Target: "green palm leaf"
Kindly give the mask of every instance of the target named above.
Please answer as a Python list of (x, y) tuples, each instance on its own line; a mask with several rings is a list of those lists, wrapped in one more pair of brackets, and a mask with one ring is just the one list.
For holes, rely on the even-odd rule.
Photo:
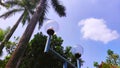
[(26, 9), (24, 12), (24, 14), (22, 20), (22, 21), (23, 26), (28, 19), (28, 23), (30, 21), (30, 17), (28, 12), (27, 11)]
[(25, 9), (13, 9), (1, 15), (0, 16), (1, 19), (3, 17), (5, 19), (9, 17), (14, 14), (14, 13), (19, 12)]
[(66, 8), (62, 5), (60, 3), (58, 0), (51, 0), (52, 5), (55, 10), (59, 15), (60, 17), (65, 16), (66, 16), (65, 9)]
[(24, 5), (24, 4), (23, 0), (20, 1), (16, 0), (12, 1), (14, 0), (10, 1), (11, 0), (7, 1), (6, 0), (5, 4), (9, 4), (11, 8), (12, 7), (17, 6), (23, 7)]
[(45, 15), (47, 11), (47, 6), (48, 8), (47, 1), (44, 5), (43, 11), (39, 19), (39, 28), (38, 26), (39, 30), (41, 26), (42, 26), (43, 22), (45, 19)]

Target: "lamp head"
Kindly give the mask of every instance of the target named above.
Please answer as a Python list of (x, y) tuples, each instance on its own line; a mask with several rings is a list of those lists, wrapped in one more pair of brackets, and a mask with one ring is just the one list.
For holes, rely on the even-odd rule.
[(53, 35), (54, 34), (54, 30), (51, 28), (47, 30), (47, 34), (49, 35)]
[(58, 31), (59, 26), (57, 22), (53, 20), (49, 20), (45, 23), (44, 28), (45, 26), (45, 31), (46, 31), (48, 35), (52, 35), (56, 32)]
[(83, 52), (83, 47), (82, 46), (77, 44), (77, 45), (72, 46), (71, 52), (74, 54), (76, 58), (78, 58), (82, 56)]
[(79, 53), (75, 53), (75, 56), (77, 59), (81, 57), (81, 54)]

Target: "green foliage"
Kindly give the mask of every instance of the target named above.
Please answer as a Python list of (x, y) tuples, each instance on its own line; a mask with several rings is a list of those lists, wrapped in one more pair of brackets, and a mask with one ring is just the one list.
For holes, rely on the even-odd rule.
[(120, 58), (118, 54), (114, 53), (114, 51), (113, 51), (109, 49), (108, 48), (107, 55), (109, 56), (106, 57), (106, 61), (101, 63), (102, 64), (98, 64), (98, 62), (94, 62), (94, 67), (99, 68), (119, 68), (120, 66)]
[(1, 28), (0, 30), (0, 41), (2, 41), (4, 37), (4, 32)]
[(11, 27), (7, 27), (7, 28), (8, 29), (4, 30), (0, 28), (0, 42), (4, 39), (5, 35), (9, 32), (10, 28)]
[[(53, 56), (54, 55), (47, 53), (49, 54), (45, 54), (44, 51), (44, 49), (47, 37), (42, 34), (43, 33), (39, 33), (37, 34), (36, 34), (32, 40), (31, 39), (30, 45), (29, 45), (27, 50), (26, 51), (23, 61), (26, 61), (24, 62), (20, 65), (21, 67), (22, 68), (45, 68), (50, 67), (48, 68), (60, 67), (61, 68), (61, 64), (60, 62), (56, 62), (59, 60)], [(58, 41), (55, 42), (56, 38), (58, 37), (54, 36), (53, 36), (51, 44), (55, 44), (53, 45), (58, 44), (56, 43), (57, 42), (61, 42), (59, 41)], [(61, 50), (62, 48), (56, 45), (56, 48), (54, 45), (54, 50), (55, 48), (59, 49), (56, 51), (61, 52)], [(60, 66), (58, 66), (59, 64)]]
[(65, 7), (64, 6), (60, 4), (59, 0), (51, 0), (52, 6), (53, 6), (55, 11), (59, 14), (60, 18), (62, 16), (66, 16), (65, 9)]
[(99, 66), (98, 62), (94, 62), (94, 67), (98, 68)]
[(115, 65), (119, 65), (120, 67), (120, 59), (119, 55), (114, 53), (113, 51), (109, 49), (107, 52), (108, 54), (106, 61), (106, 63)]
[(6, 46), (5, 47), (8, 54), (9, 55), (11, 55), (14, 51), (16, 47), (16, 46), (18, 43), (19, 37), (14, 37), (14, 41), (12, 42), (10, 41), (5, 43)]
[[(8, 7), (9, 10), (3, 14), (1, 15), (0, 16), (1, 17), (5, 18), (5, 19), (11, 16), (12, 15), (13, 15), (18, 12), (23, 11), (24, 11), (23, 15), (24, 14), (21, 21), (22, 21), (22, 22), (24, 26), (25, 22), (30, 20), (30, 16), (29, 12), (34, 12), (32, 11), (35, 10), (31, 7), (33, 7), (33, 5), (32, 6), (27, 4), (30, 3), (28, 0), (9, 0), (5, 1), (5, 3), (6, 5), (10, 5), (9, 9)], [(19, 8), (13, 8), (17, 6)], [(35, 9), (35, 5), (34, 7)], [(31, 13), (31, 14), (32, 14), (33, 13)]]
[(7, 55), (4, 60), (0, 60), (0, 68), (5, 68), (5, 66), (8, 61), (10, 57), (10, 55)]

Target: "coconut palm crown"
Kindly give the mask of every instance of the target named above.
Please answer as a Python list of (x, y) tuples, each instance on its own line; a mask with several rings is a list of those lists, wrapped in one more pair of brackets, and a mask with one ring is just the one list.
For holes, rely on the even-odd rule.
[[(16, 13), (21, 12), (23, 12), (17, 21), (8, 33), (3, 40), (0, 45), (0, 53), (2, 53), (2, 49), (4, 48), (5, 42), (8, 42), (10, 38), (15, 31), (21, 21), (22, 21), (23, 26), (28, 20), (29, 23), (31, 15), (34, 13), (34, 9), (37, 4), (37, 0), (36, 3), (33, 4), (31, 1), (27, 0), (9, 0), (7, 1), (3, 4), (8, 6), (9, 4), (9, 9), (8, 7), (9, 10), (1, 15), (0, 14), (0, 18), (4, 18), (5, 19), (9, 17), (10, 17)], [(40, 22), (42, 22), (41, 18), (39, 21)], [(42, 18), (44, 18), (43, 16)]]

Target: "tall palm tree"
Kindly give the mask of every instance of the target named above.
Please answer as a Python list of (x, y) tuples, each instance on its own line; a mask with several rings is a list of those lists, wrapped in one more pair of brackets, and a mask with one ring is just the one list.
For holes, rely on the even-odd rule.
[(24, 25), (27, 20), (29, 23), (30, 19), (30, 15), (34, 13), (34, 9), (36, 5), (37, 4), (33, 4), (28, 0), (9, 0), (7, 1), (6, 1), (5, 5), (10, 5), (11, 7), (10, 8), (17, 6), (17, 9), (15, 8), (11, 10), (8, 11), (0, 16), (0, 18), (3, 17), (3, 18), (7, 18), (15, 13), (17, 13), (23, 11), (23, 12), (17, 21), (14, 25), (9, 32), (5, 37), (1, 43), (0, 46), (0, 53), (2, 53), (2, 49), (3, 49), (6, 42), (8, 42), (8, 41), (15, 31), (21, 21), (22, 21), (23, 25)]
[[(48, 3), (47, 5), (48, 0), (40, 0), (35, 12), (32, 17), (29, 24), (28, 25), (25, 31), (18, 44), (17, 47), (13, 53), (11, 57), (6, 65), (6, 68), (16, 68), (18, 62), (21, 62), (19, 61), (24, 54), (25, 51), (27, 47), (27, 45), (34, 30), (37, 23), (37, 22), (42, 15), (45, 15), (45, 12), (47, 8)], [(60, 17), (65, 16), (66, 15), (64, 6), (61, 5), (58, 0), (51, 0), (52, 5), (57, 13), (58, 13)]]

